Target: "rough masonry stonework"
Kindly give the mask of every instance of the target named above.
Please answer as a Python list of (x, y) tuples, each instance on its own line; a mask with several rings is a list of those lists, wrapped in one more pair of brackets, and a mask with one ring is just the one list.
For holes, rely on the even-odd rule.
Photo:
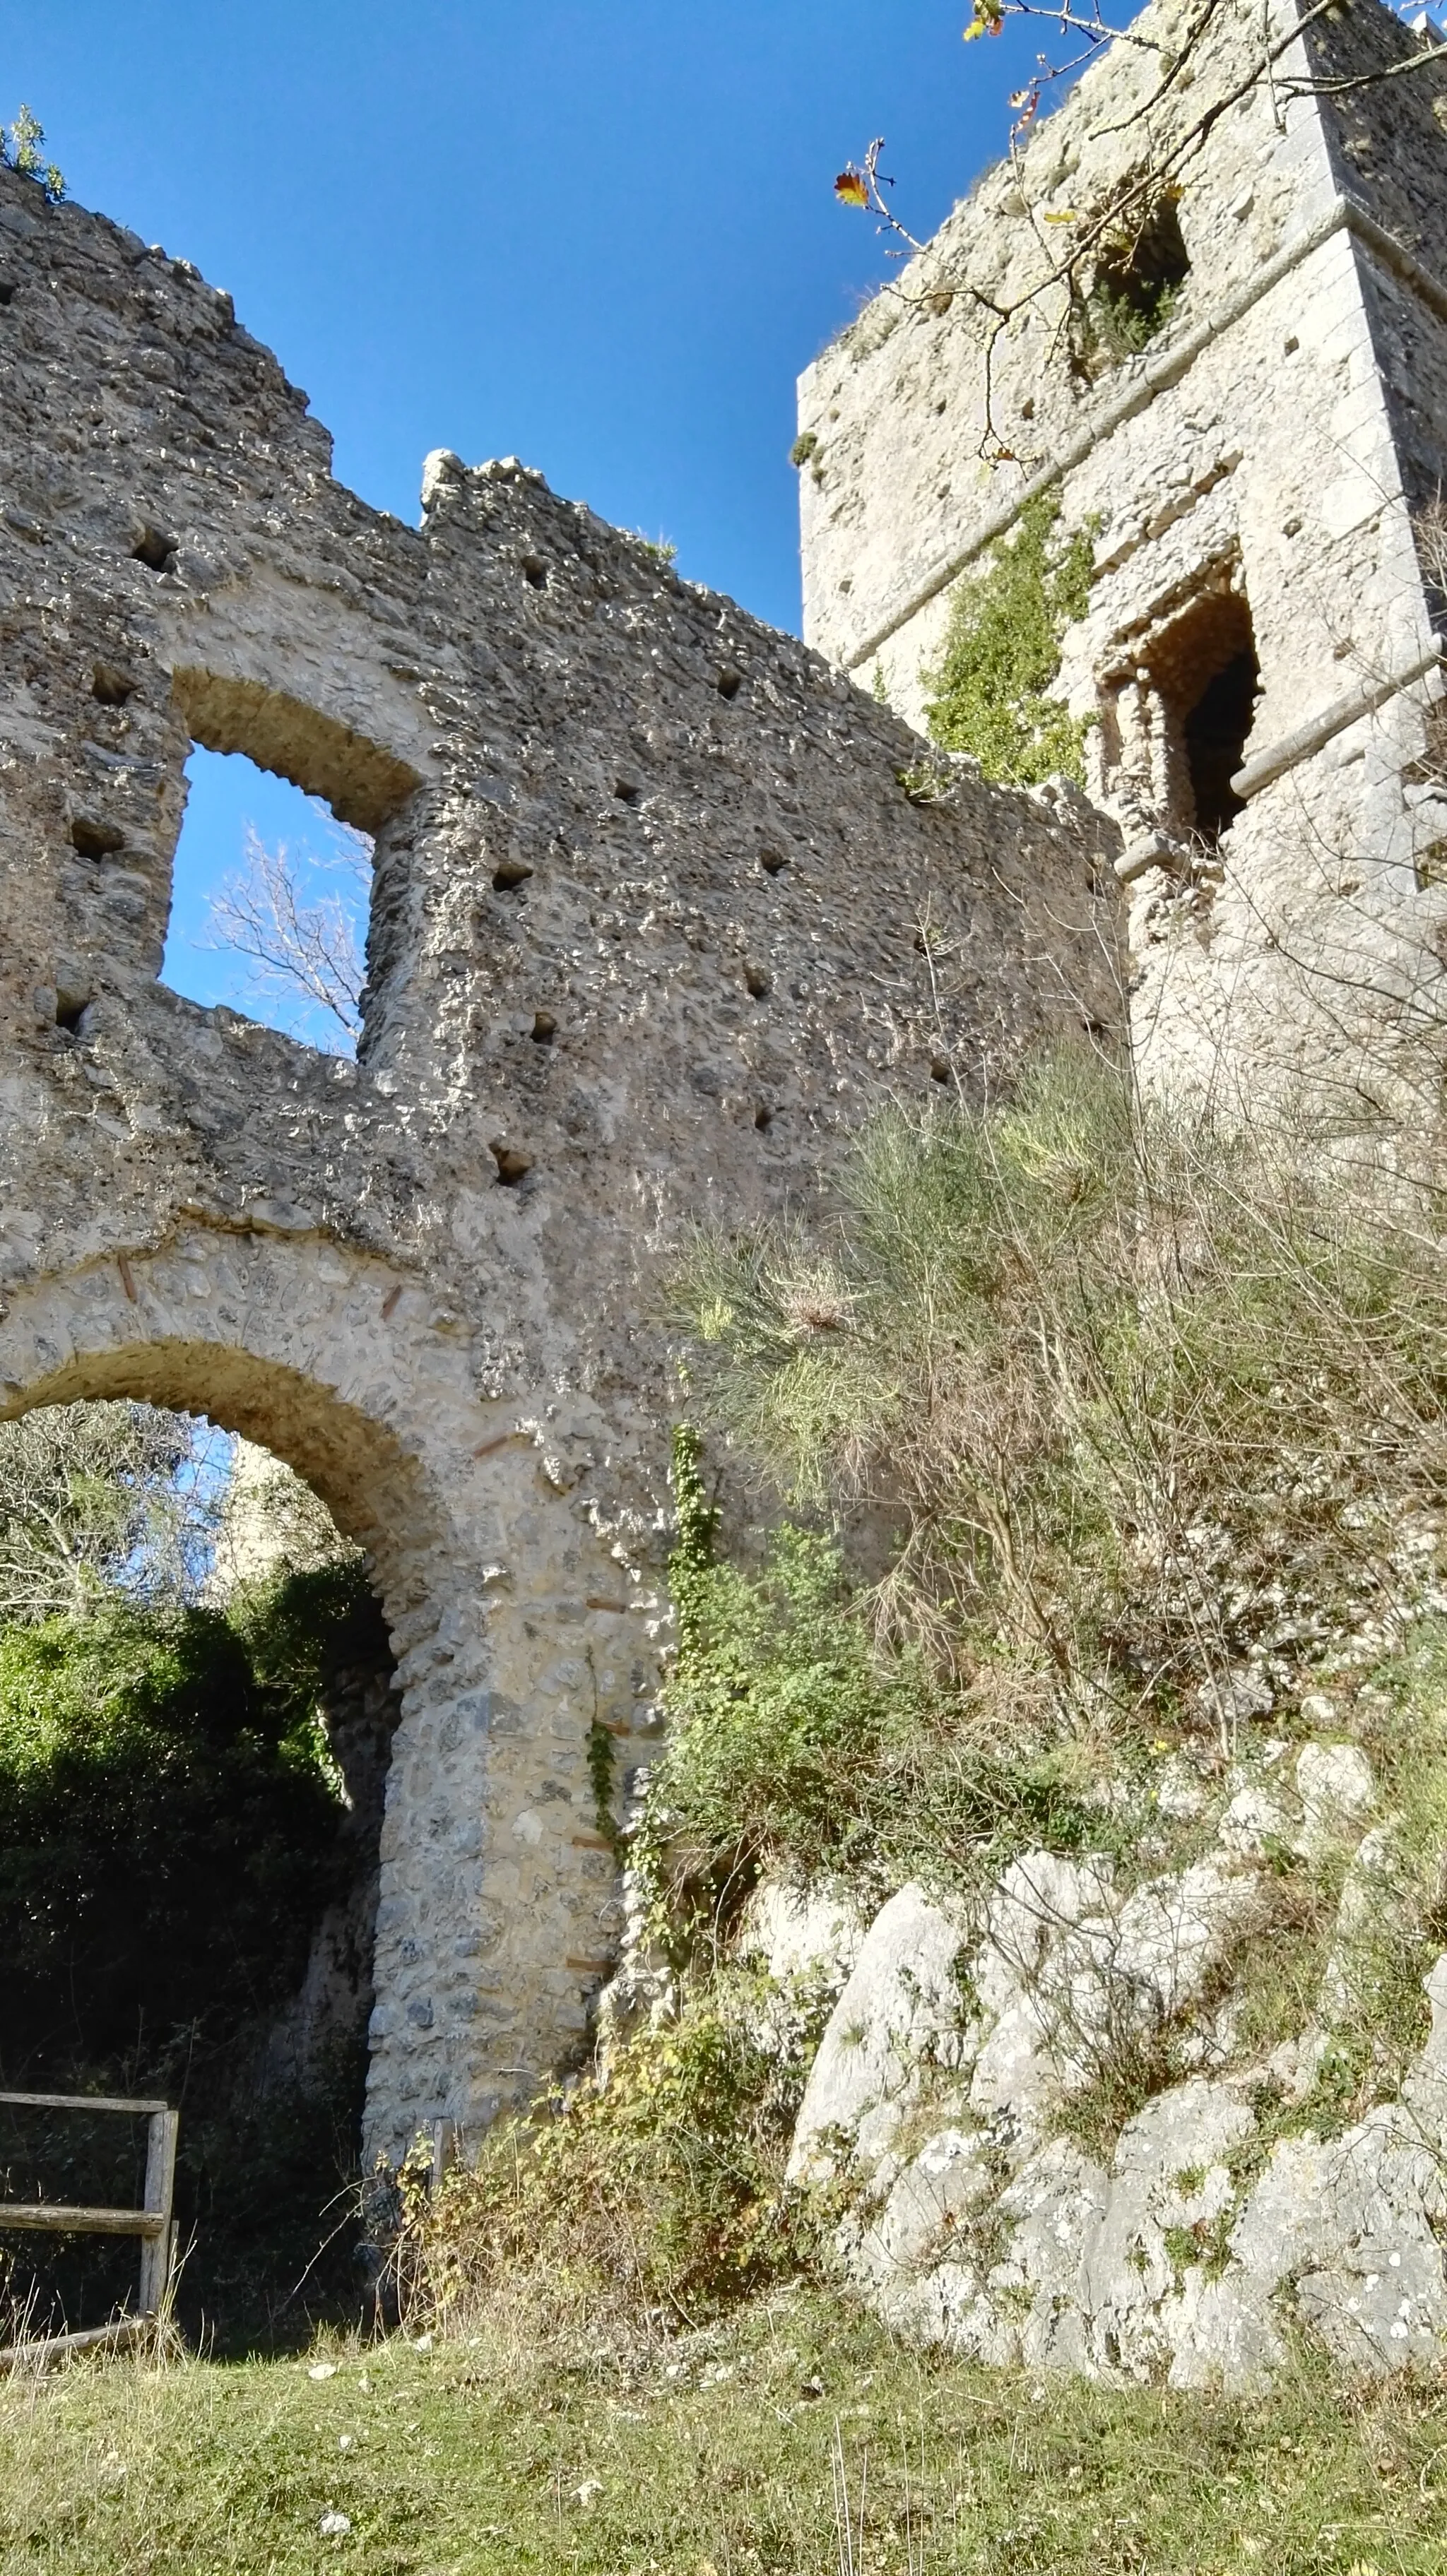
[[(805, 630), (810, 641), (923, 725), (957, 584), (979, 570), (1033, 494), (1058, 492), (1061, 534), (1089, 532), (1093, 566), (1087, 611), (1065, 636), (1059, 693), (1083, 722), (1089, 793), (1122, 823), (1131, 900), (1132, 1022), (1140, 1059), (1166, 1086), (1230, 1079), (1254, 1096), (1269, 1068), (1355, 1109), (1391, 1090), (1404, 1067), (1434, 1095), (1443, 1016), (1447, 811), (1438, 653), (1443, 566), (1418, 539), (1447, 479), (1447, 49), (1371, 0), (1330, 8), (1155, 0), (1054, 114), (1042, 117), (800, 381)], [(1121, 206), (1119, 270), (1149, 208), (1153, 171), (1174, 191), (1159, 210), (1177, 245), (1173, 302), (1135, 351), (1101, 339), (1087, 258), (1074, 299), (1058, 272), (1066, 240)]]
[[(1113, 831), (1065, 791), (1012, 796), (958, 774), (935, 803), (905, 793), (918, 737), (806, 649), (695, 586), (520, 465), (428, 460), (420, 528), (374, 512), (330, 478), (330, 441), (277, 364), (191, 266), (6, 171), (0, 196), (0, 1411), (122, 1393), (209, 1415), (286, 1459), (371, 1554), (403, 1694), (383, 1826), (369, 2132), (388, 2149), (437, 2118), (475, 2127), (577, 2048), (615, 1943), (616, 1865), (585, 1758), (595, 1722), (614, 1734), (620, 1794), (656, 1728), (671, 1389), (660, 1279), (688, 1225), (819, 1206), (837, 1140), (876, 1103), (998, 1083), (1032, 1041), (1115, 1022)], [(194, 743), (248, 755), (326, 801), (376, 845), (363, 1035), (355, 1065), (178, 997), (159, 981), (188, 756)]]

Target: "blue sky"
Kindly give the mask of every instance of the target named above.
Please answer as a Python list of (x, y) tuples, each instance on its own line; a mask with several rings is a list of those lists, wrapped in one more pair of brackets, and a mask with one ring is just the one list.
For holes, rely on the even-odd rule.
[[(788, 464), (795, 375), (850, 317), (887, 265), (869, 220), (834, 205), (832, 174), (882, 131), (902, 219), (926, 234), (1006, 140), (1006, 97), (1034, 53), (1023, 29), (968, 48), (960, 40), (969, 0), (738, 0), (732, 9), (656, 0), (247, 0), (0, 0), (0, 114), (26, 100), (42, 118), (73, 195), (197, 263), (280, 358), (336, 437), (336, 472), (367, 500), (414, 521), (423, 454), (448, 445), (469, 461), (515, 452), (609, 518), (676, 544), (679, 568), (781, 626), (798, 626), (795, 475)], [(178, 916), (202, 912), (205, 882), (239, 861), (244, 819), (273, 834), (295, 829), (292, 814), (230, 765), (200, 758), (178, 870)], [(180, 948), (179, 916), (170, 975), (200, 999), (222, 995), (221, 962)]]

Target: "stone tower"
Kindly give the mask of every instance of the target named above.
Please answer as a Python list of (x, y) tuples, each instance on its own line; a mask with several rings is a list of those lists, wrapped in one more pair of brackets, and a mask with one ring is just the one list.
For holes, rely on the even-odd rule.
[[(1065, 635), (1058, 691), (1085, 730), (1086, 785), (1124, 830), (1136, 1047), (1155, 1078), (1244, 1089), (1300, 1078), (1353, 1119), (1405, 1082), (1436, 1087), (1447, 905), (1447, 758), (1440, 723), (1441, 545), (1433, 539), (1447, 452), (1447, 51), (1370, 0), (1313, 8), (1156, 0), (1059, 108), (1029, 131), (800, 383), (806, 634), (818, 649), (922, 725), (955, 594), (1042, 492), (1060, 496), (1059, 536), (1087, 531), (1094, 551), (1088, 609)], [(1071, 282), (1060, 276), (1068, 237), (1099, 245)]]

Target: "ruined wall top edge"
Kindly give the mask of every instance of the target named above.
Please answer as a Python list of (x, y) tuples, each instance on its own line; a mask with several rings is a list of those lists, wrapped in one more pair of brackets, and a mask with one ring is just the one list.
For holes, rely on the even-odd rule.
[[(489, 1397), (545, 1378), (657, 1403), (663, 1343), (641, 1277), (681, 1224), (812, 1205), (839, 1141), (881, 1099), (937, 1099), (941, 1072), (978, 1091), (1044, 1037), (1118, 1023), (1110, 828), (1069, 796), (1011, 796), (962, 773), (916, 794), (917, 737), (797, 642), (675, 576), (653, 551), (509, 460), (475, 469), (432, 459), (420, 530), (374, 511), (330, 478), (330, 442), (278, 365), (193, 269), (8, 171), (0, 174), (0, 596), (0, 1059), (9, 1110), (0, 1140), (0, 1299), (40, 1277), (165, 1241), (184, 1223), (308, 1226), (425, 1274)], [(354, 1067), (175, 997), (160, 981), (188, 759), (194, 743), (248, 754), (326, 801), (375, 840), (364, 1038)]]

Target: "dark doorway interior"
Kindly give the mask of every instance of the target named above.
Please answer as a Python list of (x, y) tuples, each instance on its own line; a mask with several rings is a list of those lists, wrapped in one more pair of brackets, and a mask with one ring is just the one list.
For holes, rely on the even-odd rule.
[(1214, 849), (1242, 809), (1243, 801), (1230, 782), (1242, 769), (1261, 685), (1251, 614), (1234, 567), (1222, 566), (1154, 637), (1137, 665), (1137, 678), (1146, 682), (1150, 713), (1149, 793), (1160, 823), (1173, 835)]
[(1217, 842), (1243, 807), (1243, 800), (1232, 787), (1232, 778), (1241, 768), (1245, 744), (1251, 729), (1260, 678), (1255, 652), (1249, 646), (1237, 652), (1209, 681), (1184, 719), (1183, 736), (1197, 831), (1209, 842)]
[[(320, 2316), (355, 2317), (365, 2291), (354, 2216), (383, 1804), (399, 1700), (386, 1622), (365, 1563), (312, 1492), (268, 1454), (181, 1415), (121, 1402), (41, 1409), (0, 1431), (0, 2092), (163, 2099), (181, 2112), (175, 2203), (183, 2252), (176, 2310), (186, 2334), (234, 2351), (304, 2340)], [(146, 2121), (32, 2104), (0, 2105), (0, 2337), (98, 2326), (136, 2290), (136, 2244), (126, 2239), (6, 2231), (5, 2199), (121, 2208), (140, 2201)]]

